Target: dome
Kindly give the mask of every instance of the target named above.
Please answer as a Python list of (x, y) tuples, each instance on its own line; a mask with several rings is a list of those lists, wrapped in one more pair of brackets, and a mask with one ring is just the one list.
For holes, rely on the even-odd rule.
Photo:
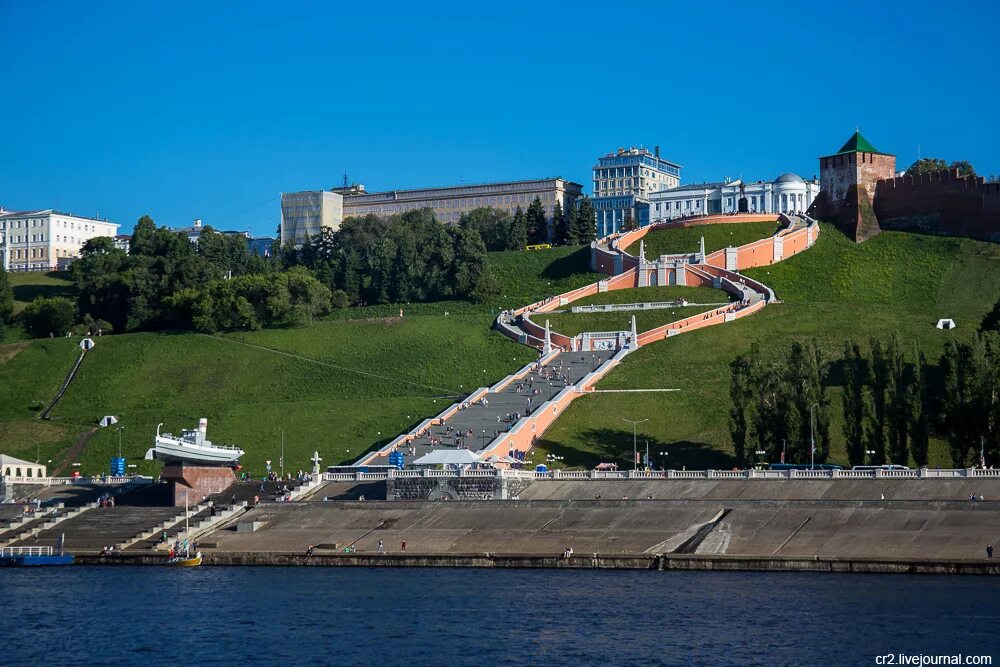
[(777, 178), (773, 183), (804, 183), (804, 181), (801, 177), (796, 174), (790, 172), (782, 175)]

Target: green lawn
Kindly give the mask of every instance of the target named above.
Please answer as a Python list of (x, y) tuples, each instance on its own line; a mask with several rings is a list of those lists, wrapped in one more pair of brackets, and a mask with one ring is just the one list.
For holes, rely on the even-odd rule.
[(15, 314), (19, 312), (37, 297), (46, 297), (61, 296), (75, 299), (77, 292), (76, 287), (70, 276), (69, 272), (22, 272), (8, 274), (13, 289)]
[[(728, 363), (756, 341), (765, 346), (784, 346), (795, 340), (815, 337), (831, 360), (840, 356), (846, 338), (864, 341), (899, 331), (912, 361), (918, 347), (936, 364), (947, 338), (968, 338), (977, 327), (980, 319), (1000, 296), (1000, 246), (971, 240), (888, 232), (858, 246), (826, 224), (816, 247), (771, 267), (747, 272), (771, 285), (783, 303), (769, 306), (759, 313), (735, 322), (678, 336), (644, 347), (632, 354), (599, 385), (597, 389), (674, 388), (682, 390), (675, 393), (594, 394), (577, 400), (545, 435), (539, 450), (564, 455), (566, 464), (589, 465), (604, 460), (626, 462), (632, 459), (632, 431), (620, 418), (650, 419), (639, 426), (639, 444), (649, 439), (651, 451), (666, 451), (668, 464), (676, 468), (731, 467), (733, 463), (728, 428)], [(843, 445), (840, 386), (831, 388), (833, 462), (847, 463)], [(931, 465), (951, 466), (944, 441), (932, 440)], [(955, 318), (958, 328), (953, 331), (938, 331), (933, 325), (941, 317)]]
[(542, 326), (547, 318), (549, 321), (551, 330), (568, 336), (574, 336), (583, 332), (602, 332), (627, 331), (631, 329), (631, 319), (634, 314), (639, 333), (694, 315), (710, 310), (710, 307), (700, 306), (683, 307), (640, 311), (581, 313), (557, 313), (539, 314), (532, 317), (533, 321)]
[[(72, 339), (34, 341), (0, 368), (0, 451), (21, 452), (35, 449), (35, 440), (60, 436), (46, 457), (57, 455), (105, 414), (118, 415), (124, 428), (124, 454), (134, 462), (151, 446), (157, 422), (172, 431), (194, 425), (201, 416), (209, 418), (209, 437), (217, 442), (242, 445), (248, 452), (242, 461), (259, 472), (265, 459), (278, 460), (279, 429), (284, 428), (287, 467), (305, 468), (314, 449), (330, 464), (353, 460), (375, 443), (387, 440), (447, 406), (454, 396), (496, 381), (536, 356), (532, 351), (491, 332), (488, 312), (324, 321), (301, 329), (270, 330), (214, 337), (183, 333), (146, 333), (103, 337), (86, 359), (77, 378), (47, 423), (33, 419), (38, 408), (53, 395), (77, 352)], [(81, 459), (86, 472), (105, 471), (109, 454), (117, 449), (117, 432), (102, 430), (90, 443)], [(146, 462), (141, 469), (151, 472), (158, 466)], [(52, 425), (66, 430), (52, 434)]]
[[(383, 443), (449, 405), (456, 396), (498, 380), (538, 356), (533, 350), (510, 341), (490, 330), (497, 304), (446, 303), (402, 304), (346, 309), (308, 327), (232, 333), (211, 337), (188, 333), (141, 333), (101, 337), (85, 361), (76, 380), (47, 422), (34, 418), (55, 393), (78, 354), (77, 339), (46, 339), (0, 345), (0, 451), (32, 460), (61, 461), (73, 443), (107, 413), (121, 417), (123, 453), (145, 473), (156, 473), (160, 464), (139, 461), (152, 444), (157, 422), (172, 431), (195, 425), (199, 417), (209, 418), (209, 437), (217, 442), (241, 445), (247, 450), (243, 462), (258, 473), (268, 458), (277, 464), (281, 428), (285, 431), (286, 468), (306, 468), (313, 451), (318, 449), (326, 464), (351, 462), (376, 443)], [(497, 253), (489, 258), (499, 272), (517, 276), (518, 291), (539, 298), (554, 284), (565, 289), (594, 281), (588, 269), (589, 249), (564, 248), (527, 253)], [(118, 446), (118, 431), (101, 429), (78, 459), (85, 473), (105, 471)]]
[[(755, 222), (681, 227), (650, 232), (644, 237), (645, 255), (649, 260), (664, 254), (686, 253), (699, 252), (701, 237), (705, 239), (706, 252), (710, 253), (726, 247), (743, 245), (773, 235), (780, 227), (778, 223), (764, 222)], [(626, 248), (630, 254), (637, 255), (639, 251), (639, 241)]]
[(543, 250), (498, 252), (489, 254), (489, 262), (502, 284), (501, 294), (496, 300), (496, 306), (505, 309), (514, 309), (542, 299), (593, 283), (608, 277), (590, 270), (590, 246), (570, 246)]
[(705, 304), (724, 303), (732, 300), (731, 296), (723, 290), (705, 287), (669, 286), (656, 286), (616, 290), (597, 294), (574, 301), (566, 307), (599, 304), (623, 304), (672, 301), (683, 299), (691, 303), (701, 303)]

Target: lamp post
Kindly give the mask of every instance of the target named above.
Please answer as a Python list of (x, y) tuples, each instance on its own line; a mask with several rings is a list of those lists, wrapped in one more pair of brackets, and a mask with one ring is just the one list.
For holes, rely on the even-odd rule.
[(118, 432), (118, 457), (121, 458), (122, 456), (122, 432), (124, 428), (124, 425), (119, 425)]
[(865, 453), (869, 458), (869, 464), (873, 463), (874, 456), (876, 452), (872, 448), (872, 450), (867, 449), (866, 448)]
[(622, 421), (633, 424), (633, 471), (637, 470), (637, 453), (636, 430), (638, 423), (642, 423), (648, 421), (648, 419), (636, 420), (631, 420), (623, 418), (622, 417)]
[(279, 467), (281, 471), (281, 476), (284, 477), (284, 466), (283, 468), (284, 460), (284, 439), (283, 428), (279, 428), (280, 436), (280, 446)]
[(661, 468), (666, 471), (665, 464), (665, 458), (668, 454), (669, 453), (665, 451), (661, 451), (660, 450), (659, 455), (661, 458)]
[(486, 436), (486, 431), (484, 428), (482, 431), (482, 446), (483, 450), (485, 448)]

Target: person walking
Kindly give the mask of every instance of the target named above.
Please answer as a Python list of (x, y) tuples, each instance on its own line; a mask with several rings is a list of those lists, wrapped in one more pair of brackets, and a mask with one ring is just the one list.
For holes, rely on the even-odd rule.
[(379, 540), (377, 548), (377, 553), (384, 553), (384, 544), (383, 540)]
[(986, 548), (987, 558), (992, 560), (993, 556), (993, 546), (992, 544), (988, 544)]

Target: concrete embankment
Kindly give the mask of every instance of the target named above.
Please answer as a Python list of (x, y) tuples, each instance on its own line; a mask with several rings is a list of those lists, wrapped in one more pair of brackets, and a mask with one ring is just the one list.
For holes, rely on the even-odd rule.
[[(204, 565), (209, 566), (313, 566), (322, 567), (509, 568), (643, 570), (808, 572), (1000, 575), (1000, 561), (919, 559), (911, 560), (776, 557), (762, 558), (726, 556), (621, 554), (576, 554), (568, 558), (556, 555), (486, 553), (480, 554), (376, 554), (342, 553), (306, 555), (299, 553), (273, 552), (208, 552), (204, 553)], [(112, 556), (82, 555), (77, 557), (77, 565), (135, 566), (139, 565), (166, 566), (164, 555), (124, 553)]]

